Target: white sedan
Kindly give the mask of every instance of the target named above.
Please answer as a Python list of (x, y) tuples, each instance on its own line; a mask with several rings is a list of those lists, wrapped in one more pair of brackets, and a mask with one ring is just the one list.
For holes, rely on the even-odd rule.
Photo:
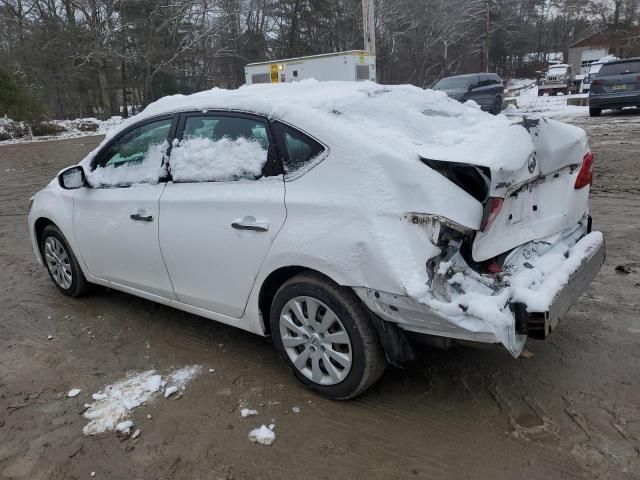
[(595, 277), (604, 259), (603, 234), (592, 230), (587, 207), (593, 160), (583, 130), (554, 121), (490, 116), (471, 103), (460, 104), (441, 93), (408, 86), (384, 86), (369, 82), (305, 82), (283, 85), (256, 85), (232, 91), (217, 89), (188, 96), (171, 96), (157, 101), (122, 126), (77, 165), (64, 170), (34, 197), (28, 223), (36, 254), (61, 292), (74, 297), (86, 293), (91, 284), (107, 286), (272, 338), (277, 350), (302, 383), (327, 396), (344, 400), (360, 394), (378, 379), (388, 362), (401, 363), (413, 355), (411, 337), (500, 343), (517, 357), (527, 338), (545, 338)]

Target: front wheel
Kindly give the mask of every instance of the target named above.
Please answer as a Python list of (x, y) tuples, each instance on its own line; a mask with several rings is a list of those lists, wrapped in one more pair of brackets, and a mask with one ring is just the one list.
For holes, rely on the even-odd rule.
[(49, 225), (44, 228), (40, 238), (40, 248), (45, 265), (51, 278), (56, 286), (63, 294), (74, 297), (80, 296), (84, 294), (88, 291), (88, 284), (75, 256), (70, 248), (66, 239), (60, 230), (55, 225)]
[(589, 110), (589, 112), (590, 116), (595, 117), (600, 116), (602, 112), (602, 109), (600, 108), (594, 108), (590, 107)]
[(307, 387), (333, 399), (347, 399), (355, 397), (370, 387), (380, 377), (387, 365), (384, 353), (374, 327), (369, 318), (370, 314), (351, 290), (336, 284), (321, 275), (310, 273), (295, 276), (284, 284), (277, 292), (272, 303), (270, 314), (272, 336), (277, 351), (300, 381)]

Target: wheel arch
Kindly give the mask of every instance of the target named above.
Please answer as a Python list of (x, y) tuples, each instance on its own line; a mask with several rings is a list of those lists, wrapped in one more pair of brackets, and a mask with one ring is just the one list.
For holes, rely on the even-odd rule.
[(49, 225), (53, 225), (59, 228), (54, 221), (47, 217), (41, 216), (34, 223), (34, 239), (35, 237), (37, 247), (41, 257), (42, 258), (41, 238), (43, 230)]
[(261, 284), (258, 299), (258, 305), (262, 320), (265, 335), (271, 335), (270, 316), (271, 305), (276, 293), (283, 284), (295, 276), (302, 273), (314, 273), (322, 276), (334, 283), (339, 284), (333, 279), (324, 273), (312, 268), (298, 265), (291, 265), (277, 268), (269, 274)]

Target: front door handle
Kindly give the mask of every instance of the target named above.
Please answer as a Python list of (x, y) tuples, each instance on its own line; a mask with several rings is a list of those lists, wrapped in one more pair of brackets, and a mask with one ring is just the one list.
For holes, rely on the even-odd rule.
[(260, 232), (265, 232), (269, 230), (269, 224), (262, 222), (256, 222), (256, 218), (250, 216), (244, 218), (240, 220), (234, 221), (231, 225), (234, 229), (243, 230), (248, 230)]
[(146, 215), (139, 213), (135, 213), (130, 215), (130, 219), (137, 221), (152, 222), (153, 220), (153, 216), (151, 215)]

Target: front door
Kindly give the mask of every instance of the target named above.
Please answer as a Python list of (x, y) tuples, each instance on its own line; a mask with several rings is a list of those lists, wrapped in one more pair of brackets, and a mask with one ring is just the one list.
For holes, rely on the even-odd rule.
[(158, 242), (159, 199), (166, 185), (161, 182), (163, 175), (163, 158), (167, 147), (173, 119), (169, 117), (139, 125), (126, 131), (103, 148), (96, 156), (87, 172), (87, 179), (91, 187), (74, 190), (74, 232), (79, 251), (91, 275), (110, 282), (168, 298), (175, 299), (169, 277), (163, 261)]
[(176, 296), (181, 302), (234, 318), (241, 317), (265, 256), (285, 220), (284, 183), (274, 150), (268, 122), (262, 117), (228, 113), (184, 114), (179, 124), (177, 137), (182, 140), (172, 148), (169, 164), (172, 180), (165, 189), (160, 200), (160, 244)]

